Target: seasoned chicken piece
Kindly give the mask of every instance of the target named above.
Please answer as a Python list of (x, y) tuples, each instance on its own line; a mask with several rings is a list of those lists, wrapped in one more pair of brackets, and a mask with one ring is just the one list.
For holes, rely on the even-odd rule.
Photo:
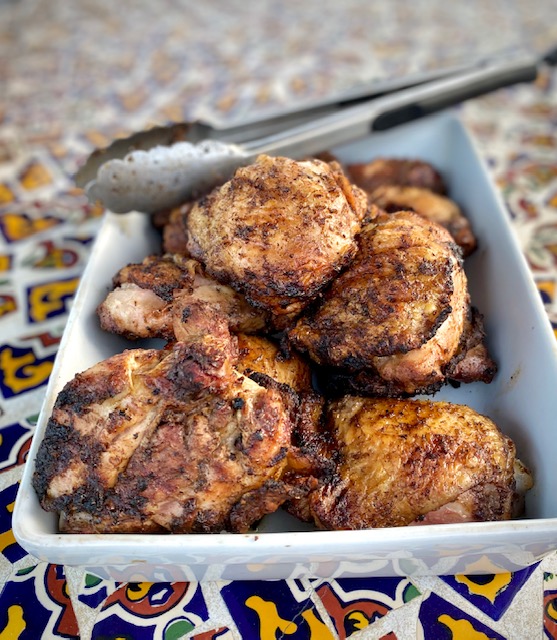
[(348, 165), (347, 172), (351, 180), (366, 192), (370, 202), (385, 211), (413, 210), (447, 228), (456, 242), (462, 249), (464, 257), (470, 255), (476, 248), (477, 242), (469, 222), (456, 203), (446, 197), (446, 187), (440, 173), (430, 164), (424, 161), (392, 158), (379, 158), (370, 162)]
[(212, 304), (228, 317), (231, 331), (255, 332), (265, 328), (267, 320), (264, 313), (250, 306), (243, 296), (231, 288), (216, 281), (208, 276), (200, 263), (176, 254), (166, 254), (162, 256), (153, 255), (146, 257), (142, 263), (129, 265), (120, 270), (113, 279), (114, 289), (98, 307), (97, 311), (102, 329), (133, 339), (153, 337), (173, 339), (173, 317), (177, 298), (204, 301)]
[(281, 328), (302, 311), (354, 256), (357, 250), (356, 237), (367, 209), (366, 195), (350, 184), (337, 164), (318, 160), (296, 161), (281, 157), (273, 158), (263, 155), (252, 165), (238, 169), (232, 179), (195, 204), (187, 217), (188, 249), (191, 255), (202, 262), (212, 276), (244, 293), (250, 303), (271, 313), (276, 327)]
[(309, 363), (298, 354), (291, 351), (287, 354), (279, 344), (266, 337), (242, 334), (237, 335), (239, 358), (237, 369), (248, 376), (257, 373), (264, 374), (280, 384), (285, 384), (300, 393), (312, 391), (312, 373)]
[[(186, 229), (184, 222), (194, 202), (188, 202), (180, 206), (165, 212), (159, 212), (159, 216), (154, 225), (160, 229), (162, 236), (162, 249), (164, 253), (177, 253), (183, 256), (188, 256)], [(156, 214), (152, 217), (157, 218)]]
[(299, 400), (296, 406), (296, 427), (293, 433), (293, 441), (295, 445), (290, 454), (290, 466), (304, 477), (322, 477), (326, 470), (330, 468), (331, 463), (323, 448), (321, 437), (318, 433), (318, 426), (321, 420), (324, 403), (324, 398), (314, 391), (312, 381), (312, 370), (308, 362), (296, 353), (266, 337), (242, 334), (238, 334), (238, 360), (237, 369), (263, 386), (269, 378), (281, 386), (285, 385), (295, 391)]
[[(322, 482), (319, 488), (310, 494), (306, 504), (317, 525), (326, 529), (355, 529), (455, 522), (501, 520), (512, 518), (517, 494), (515, 475), (515, 447), (511, 439), (504, 435), (491, 420), (468, 407), (449, 403), (414, 400), (378, 399), (345, 396), (328, 406), (326, 427), (337, 448), (336, 473)], [(525, 491), (533, 484), (527, 469), (519, 462), (520, 473), (527, 479), (520, 490)]]
[[(453, 358), (444, 368), (445, 380), (455, 386), (461, 383), (483, 382), (487, 384), (491, 383), (497, 371), (497, 365), (491, 357), (485, 344), (482, 317), (473, 306), (466, 319), (463, 332), (459, 346)], [(358, 395), (375, 396), (390, 395), (397, 396), (414, 395), (409, 393), (404, 393), (397, 387), (387, 385), (374, 370), (363, 370), (355, 372), (329, 369), (321, 383), (325, 392), (333, 396), (349, 393)], [(436, 391), (437, 385), (426, 389), (421, 389), (423, 393)]]
[(377, 187), (385, 185), (396, 185), (418, 187), (426, 189), (442, 195), (446, 194), (446, 187), (441, 175), (432, 164), (420, 160), (391, 158), (378, 158), (366, 163), (355, 163), (347, 166), (347, 174), (351, 180), (370, 195)]
[(485, 341), (485, 335), (482, 316), (476, 308), (472, 307), (468, 316), (460, 346), (456, 356), (446, 370), (447, 376), (451, 382), (460, 383), (468, 383), (479, 381), (490, 383), (493, 379), (497, 371), (497, 366), (489, 354)]
[(392, 185), (378, 186), (369, 196), (370, 202), (387, 212), (392, 212), (400, 210), (412, 210), (429, 219), (447, 228), (456, 243), (460, 246), (465, 257), (469, 256), (476, 248), (477, 242), (469, 221), (455, 202), (444, 196), (432, 192), (426, 189), (417, 187)]
[(369, 392), (384, 395), (399, 395), (432, 392), (445, 381), (445, 370), (458, 351), (470, 306), (466, 278), (460, 257), (449, 234), (445, 229), (413, 212), (399, 212), (394, 214), (383, 214), (364, 228), (359, 239), (360, 249), (352, 265), (335, 280), (325, 294), (321, 303), (307, 315), (300, 318), (287, 335), (294, 347), (309, 354), (316, 363), (345, 371), (349, 377), (363, 371), (377, 380)]
[(237, 346), (224, 317), (209, 304), (197, 301), (188, 304), (182, 301), (182, 322), (176, 318), (174, 332), (178, 341), (162, 350), (129, 350), (114, 356), (78, 375), (60, 392), (37, 456), (34, 485), (44, 509), (61, 512), (61, 530), (71, 532), (192, 532), (245, 531), (257, 519), (289, 498), (302, 496), (315, 481), (299, 476), (299, 469), (311, 470), (309, 460), (293, 446), (293, 433), (298, 414), (305, 414), (300, 398), (286, 385), (280, 385), (262, 374), (261, 384), (237, 371)]

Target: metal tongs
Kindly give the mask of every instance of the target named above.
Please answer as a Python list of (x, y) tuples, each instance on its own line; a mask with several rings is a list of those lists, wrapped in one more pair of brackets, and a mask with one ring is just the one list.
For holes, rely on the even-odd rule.
[(229, 179), (238, 167), (252, 163), (259, 154), (284, 155), (296, 158), (312, 155), (346, 142), (420, 118), (461, 102), (506, 86), (536, 80), (541, 62), (555, 63), (554, 52), (540, 59), (529, 55), (500, 60), (488, 60), (474, 66), (417, 78), (409, 86), (402, 83), (378, 87), (372, 95), (356, 93), (344, 99), (226, 129), (212, 126), (203, 122), (185, 123), (151, 129), (117, 141), (104, 150), (94, 152), (76, 175), (76, 184), (85, 189), (90, 201), (97, 201), (113, 212), (122, 213), (134, 210), (149, 213), (173, 207), (200, 195)]

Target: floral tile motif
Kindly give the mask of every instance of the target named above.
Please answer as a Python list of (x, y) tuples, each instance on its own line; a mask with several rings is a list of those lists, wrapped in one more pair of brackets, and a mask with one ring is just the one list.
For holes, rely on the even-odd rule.
[(30, 325), (44, 322), (54, 317), (67, 314), (69, 310), (68, 306), (71, 302), (75, 294), (80, 279), (76, 277), (70, 277), (72, 278), (56, 279), (47, 282), (43, 282), (29, 286), (26, 291), (27, 303), (27, 320)]
[(10, 210), (0, 215), (0, 232), (7, 244), (16, 243), (26, 239), (36, 234), (41, 234), (45, 231), (52, 228), (63, 224), (63, 219), (59, 217), (43, 212), (43, 217), (32, 217), (27, 210), (21, 213)]
[(190, 632), (207, 620), (209, 616), (206, 604), (199, 583), (128, 583), (120, 585), (115, 591), (106, 598), (99, 611), (93, 630), (93, 637), (119, 637), (139, 639), (167, 639), (178, 638)]
[(418, 619), (418, 625), (417, 640), (509, 640), (434, 593), (430, 593), (421, 604)]
[(12, 514), (19, 485), (17, 483), (7, 487), (0, 492), (0, 554), (12, 563), (12, 564), (26, 556), (27, 552), (17, 543), (12, 531)]
[(0, 394), (6, 399), (13, 398), (46, 384), (51, 373), (55, 355), (51, 354), (43, 357), (32, 347), (11, 343), (0, 345), (0, 359), (4, 367), (0, 371)]
[(514, 597), (530, 577), (537, 567), (537, 563), (526, 569), (512, 573), (501, 573), (490, 575), (467, 575), (445, 576), (441, 578), (461, 595), (489, 616), (494, 620), (499, 620), (512, 603)]
[(231, 583), (221, 588), (221, 595), (235, 623), (242, 638), (271, 638), (287, 636), (293, 640), (307, 640), (311, 639), (333, 640), (334, 636), (321, 616), (311, 599), (309, 590), (304, 589), (296, 580), (288, 581), (243, 581)]
[(79, 627), (67, 590), (67, 585), (63, 567), (42, 563), (17, 572), (6, 582), (0, 595), (0, 637), (22, 640), (35, 640), (39, 638), (64, 638), (68, 640), (79, 640)]
[(421, 594), (408, 578), (369, 578), (339, 579), (332, 581), (327, 581), (315, 587), (317, 595), (322, 601), (333, 624), (339, 640), (344, 640), (358, 631), (369, 626), (392, 610), (402, 606)]
[(543, 602), (543, 621), (545, 637), (553, 640), (557, 640), (557, 575), (553, 573), (544, 573)]

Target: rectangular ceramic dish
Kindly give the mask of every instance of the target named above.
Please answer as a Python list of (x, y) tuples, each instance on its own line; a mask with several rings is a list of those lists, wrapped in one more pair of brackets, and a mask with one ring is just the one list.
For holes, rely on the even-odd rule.
[(435, 397), (469, 405), (492, 418), (516, 443), (519, 456), (532, 470), (536, 486), (528, 494), (525, 519), (506, 522), (473, 523), (370, 530), (329, 532), (309, 530), (281, 512), (265, 518), (257, 531), (249, 534), (147, 535), (75, 535), (58, 533), (56, 515), (42, 511), (31, 483), (35, 456), (57, 393), (74, 374), (117, 352), (128, 344), (121, 338), (104, 333), (99, 327), (94, 309), (108, 292), (113, 274), (126, 263), (140, 260), (160, 247), (147, 217), (141, 214), (106, 215), (81, 282), (60, 348), (18, 495), (13, 518), (13, 531), (19, 543), (40, 560), (63, 565), (79, 565), (98, 575), (124, 581), (151, 581), (277, 578), (476, 573), (513, 571), (530, 565), (557, 547), (557, 493), (554, 489), (554, 470), (557, 458), (557, 345), (537, 290), (511, 228), (503, 204), (463, 126), (452, 115), (442, 114), (331, 150), (344, 162), (366, 161), (377, 155), (420, 158), (434, 163), (443, 172), (452, 196), (468, 214), (479, 240), (479, 249), (466, 263), (472, 300), (484, 315), (489, 347), (500, 368), (491, 385), (480, 383), (442, 390)]

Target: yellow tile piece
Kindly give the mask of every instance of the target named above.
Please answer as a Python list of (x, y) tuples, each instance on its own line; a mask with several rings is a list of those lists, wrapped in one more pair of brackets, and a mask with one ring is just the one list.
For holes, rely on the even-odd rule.
[(6, 204), (15, 201), (15, 195), (11, 188), (5, 183), (0, 183), (0, 205)]
[(52, 176), (49, 170), (41, 163), (37, 161), (33, 161), (23, 171), (19, 178), (21, 186), (26, 190), (34, 190), (52, 183)]

